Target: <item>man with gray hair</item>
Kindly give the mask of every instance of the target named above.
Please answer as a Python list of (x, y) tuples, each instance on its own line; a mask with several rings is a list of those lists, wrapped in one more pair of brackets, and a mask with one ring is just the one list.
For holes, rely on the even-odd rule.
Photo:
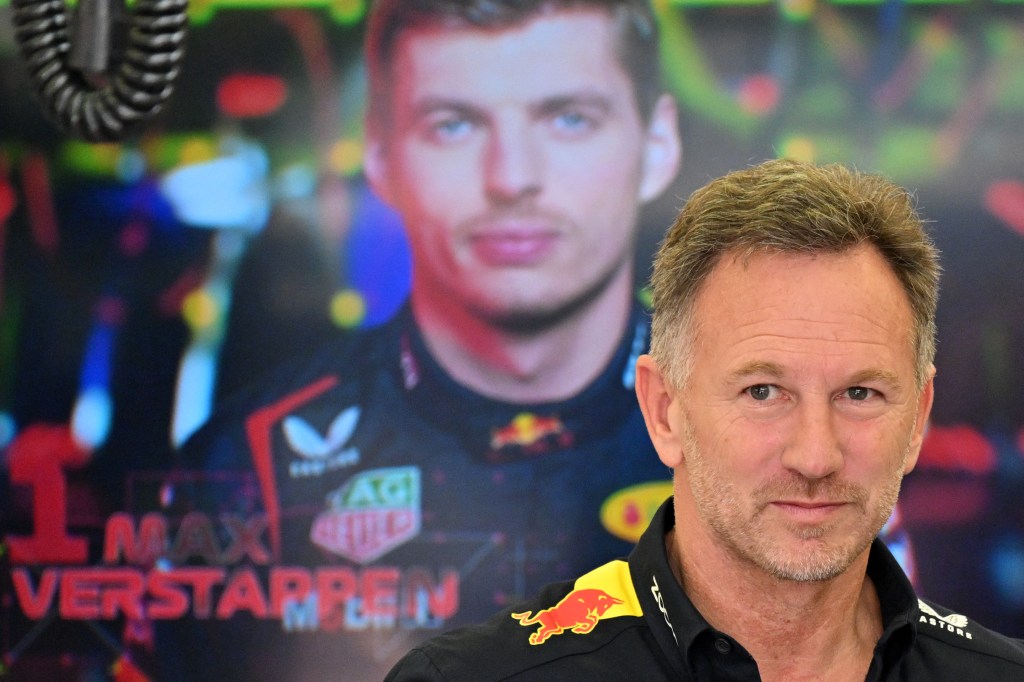
[(394, 682), (417, 679), (870, 680), (1024, 680), (1024, 643), (989, 631), (965, 617), (918, 598), (901, 568), (877, 536), (895, 506), (902, 479), (916, 463), (932, 403), (939, 259), (907, 192), (883, 179), (834, 165), (822, 167), (780, 160), (726, 175), (694, 193), (669, 231), (655, 261), (651, 354), (638, 358), (636, 391), (658, 459), (673, 470), (673, 491), (628, 559), (610, 562), (576, 580), (547, 587), (535, 599), (494, 616), (487, 624), (444, 635), (411, 652), (390, 675)]

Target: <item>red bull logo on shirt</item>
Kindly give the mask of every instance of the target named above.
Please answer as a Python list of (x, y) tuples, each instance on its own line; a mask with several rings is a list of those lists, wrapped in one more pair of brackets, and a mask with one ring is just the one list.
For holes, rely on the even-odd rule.
[(578, 634), (584, 634), (590, 632), (609, 609), (623, 601), (597, 589), (573, 590), (555, 606), (541, 610), (534, 614), (528, 612), (511, 614), (523, 627), (540, 623), (540, 628), (529, 636), (529, 642), (533, 645), (541, 644), (554, 635), (561, 634), (568, 630)]
[(552, 637), (569, 631), (578, 634), (586, 634), (592, 631), (602, 619), (631, 615), (642, 616), (642, 610), (634, 590), (626, 561), (613, 561), (583, 576), (576, 581), (575, 588), (554, 606), (535, 612), (511, 613), (512, 618), (524, 626), (541, 625), (538, 629), (530, 634), (528, 642), (532, 645), (540, 645)]

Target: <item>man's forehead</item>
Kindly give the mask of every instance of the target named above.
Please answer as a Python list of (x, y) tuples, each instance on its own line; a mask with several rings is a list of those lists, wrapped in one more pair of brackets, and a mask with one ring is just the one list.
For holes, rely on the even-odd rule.
[(397, 38), (391, 64), (391, 87), (406, 98), (459, 96), (470, 100), (476, 95), (484, 98), (501, 93), (511, 96), (554, 97), (580, 90), (631, 84), (619, 58), (613, 20), (609, 14), (596, 9), (561, 9), (533, 16), (522, 22), (499, 28), (431, 25), (406, 29)]
[(848, 342), (858, 339), (892, 340), (905, 331), (908, 339), (913, 335), (913, 315), (908, 295), (877, 248), (869, 245), (860, 245), (838, 252), (810, 253), (773, 252), (746, 253), (737, 251), (726, 252), (713, 267), (698, 292), (695, 304), (695, 331), (709, 331), (708, 324), (715, 320), (716, 333), (738, 338), (748, 334), (756, 340), (760, 334), (784, 330), (797, 336), (828, 335), (838, 342)]
[(425, 20), (420, 23), (403, 26), (397, 30), (392, 39), (392, 48), (388, 51), (393, 55), (398, 53), (397, 46), (404, 41), (425, 38), (453, 39), (460, 36), (473, 36), (496, 39), (508, 36), (522, 35), (535, 28), (557, 31), (572, 28), (578, 29), (583, 24), (599, 25), (611, 28), (615, 22), (610, 12), (595, 6), (546, 6), (535, 12), (489, 25), (479, 25), (454, 17), (439, 17)]

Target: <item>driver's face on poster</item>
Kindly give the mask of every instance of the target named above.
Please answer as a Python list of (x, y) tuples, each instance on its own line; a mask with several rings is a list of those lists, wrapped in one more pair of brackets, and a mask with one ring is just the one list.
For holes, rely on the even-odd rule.
[(415, 287), (445, 293), (480, 313), (498, 318), (541, 311), (552, 313), (587, 295), (613, 277), (629, 274), (638, 204), (655, 193), (645, 182), (644, 155), (651, 140), (636, 104), (633, 85), (616, 52), (616, 39), (611, 17), (599, 11), (559, 11), (502, 30), (456, 29), (412, 29), (399, 37), (392, 66), (391, 122), (370, 140), (368, 171), (376, 189), (401, 213), (413, 246)]

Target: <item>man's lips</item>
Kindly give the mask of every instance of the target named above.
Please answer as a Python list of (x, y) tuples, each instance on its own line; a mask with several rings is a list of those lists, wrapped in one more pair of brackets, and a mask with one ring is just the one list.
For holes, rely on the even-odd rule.
[(470, 243), (475, 256), (488, 265), (497, 266), (520, 266), (531, 265), (543, 259), (554, 249), (559, 237), (555, 231), (549, 230), (501, 230), (477, 234), (470, 237)]
[(822, 520), (845, 507), (849, 503), (842, 501), (817, 501), (795, 500), (778, 500), (770, 502), (770, 506), (794, 518), (809, 521)]

